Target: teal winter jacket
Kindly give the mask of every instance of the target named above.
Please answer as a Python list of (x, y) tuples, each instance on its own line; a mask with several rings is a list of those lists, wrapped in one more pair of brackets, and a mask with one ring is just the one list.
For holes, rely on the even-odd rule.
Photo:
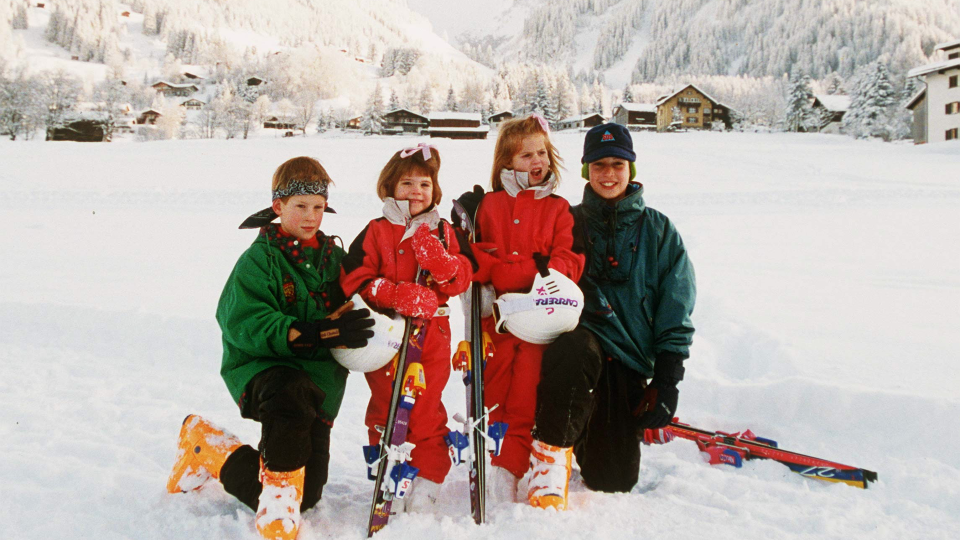
[(261, 230), (255, 241), (239, 258), (222, 292), (216, 314), (222, 332), (223, 352), (221, 374), (235, 402), (242, 406), (244, 392), (248, 383), (258, 373), (270, 367), (282, 365), (304, 370), (326, 395), (322, 408), (322, 416), (331, 421), (336, 417), (342, 400), (348, 371), (334, 360), (328, 349), (317, 347), (310, 358), (301, 358), (289, 350), (287, 338), (289, 327), (295, 321), (318, 321), (344, 303), (344, 295), (338, 282), (344, 250), (335, 243), (336, 238), (318, 233), (319, 249), (304, 248), (292, 237), (279, 234), (277, 224), (271, 224)]
[(579, 283), (585, 297), (585, 305), (581, 317), (581, 324), (597, 336), (606, 355), (618, 360), (647, 377), (652, 377), (655, 359), (663, 354), (682, 359), (688, 358), (694, 330), (691, 318), (696, 296), (694, 271), (680, 237), (671, 221), (661, 213), (644, 205), (642, 185), (631, 183), (625, 198), (612, 205), (594, 193), (589, 185), (585, 186), (582, 204), (572, 208), (575, 219), (575, 250), (586, 254), (586, 268)]

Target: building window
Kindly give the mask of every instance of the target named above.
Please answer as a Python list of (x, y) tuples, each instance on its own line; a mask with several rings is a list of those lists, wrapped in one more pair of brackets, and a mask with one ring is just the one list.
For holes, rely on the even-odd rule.
[(960, 79), (960, 76), (956, 75), (954, 75), (949, 77), (948, 87), (953, 88), (958, 87), (958, 79)]
[(711, 114), (711, 109), (707, 108), (705, 108), (703, 112), (706, 116), (707, 115)]
[(950, 53), (948, 56), (948, 60), (956, 59), (960, 58), (960, 52), (956, 52), (958, 53)]
[(686, 119), (687, 123), (697, 123), (698, 121), (699, 120), (695, 117), (689, 117)]
[(953, 102), (945, 104), (945, 112), (947, 115), (960, 113), (960, 102)]
[(950, 140), (957, 139), (958, 137), (958, 128), (953, 128), (945, 131), (945, 138), (946, 140)]
[(696, 114), (697, 110), (695, 107), (689, 107), (687, 108), (688, 114)]

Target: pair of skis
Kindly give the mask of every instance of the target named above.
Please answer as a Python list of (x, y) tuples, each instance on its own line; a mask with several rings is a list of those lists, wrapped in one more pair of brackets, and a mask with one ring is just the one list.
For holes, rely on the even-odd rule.
[[(364, 446), (364, 454), (368, 467), (368, 476), (375, 481), (374, 494), (368, 524), (368, 538), (388, 524), (394, 500), (404, 498), (419, 470), (408, 463), (414, 445), (406, 441), (410, 415), (417, 396), (425, 387), (421, 360), (426, 331), (427, 320), (407, 317), (403, 344), (395, 369), (393, 391), (386, 424), (379, 445)], [(465, 335), (468, 339), (460, 343), (452, 361), (454, 368), (463, 371), (463, 379), (466, 389), (466, 419), (458, 414), (453, 417), (463, 428), (459, 431), (452, 431), (445, 437), (453, 464), (470, 463), (469, 482), (472, 514), (477, 525), (485, 521), (485, 462), (487, 451), (498, 456), (508, 424), (497, 422), (488, 425), (487, 418), (490, 411), (484, 406), (483, 375), (484, 364), (493, 354), (493, 344), (481, 329), (481, 289), (474, 284), (463, 296), (470, 299), (471, 314), (467, 319)], [(471, 243), (475, 241), (474, 220), (456, 200), (454, 206)], [(426, 287), (428, 273), (420, 268), (417, 275), (417, 283)]]
[[(453, 464), (469, 463), (469, 485), (472, 515), (477, 524), (485, 523), (486, 493), (486, 454), (499, 455), (502, 442), (508, 427), (506, 423), (498, 422), (488, 424), (487, 420), (490, 410), (484, 406), (484, 379), (483, 374), (485, 363), (493, 356), (494, 348), (491, 339), (481, 329), (481, 288), (475, 282), (463, 296), (465, 300), (469, 298), (470, 313), (466, 320), (465, 341), (460, 342), (452, 360), (453, 368), (463, 372), (463, 381), (466, 391), (466, 419), (457, 413), (453, 418), (462, 425), (461, 431), (451, 431), (446, 438)], [(474, 216), (470, 216), (458, 201), (453, 201), (454, 209), (471, 244), (477, 241)]]
[[(426, 333), (427, 320), (406, 316), (403, 344), (396, 361), (392, 395), (386, 424), (379, 445), (364, 446), (363, 450), (368, 469), (368, 477), (376, 482), (368, 524), (368, 538), (388, 524), (394, 500), (404, 498), (419, 470), (408, 463), (415, 445), (406, 441), (411, 412), (417, 397), (427, 387), (421, 361)], [(416, 284), (426, 286), (428, 273), (422, 269), (418, 269)]]

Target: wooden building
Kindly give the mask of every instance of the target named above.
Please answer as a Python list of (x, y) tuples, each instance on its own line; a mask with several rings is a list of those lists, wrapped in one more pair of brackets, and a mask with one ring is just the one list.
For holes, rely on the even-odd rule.
[(46, 141), (104, 142), (110, 141), (108, 124), (109, 120), (105, 114), (80, 114), (65, 121), (61, 126), (48, 128), (46, 135)]
[(152, 109), (148, 109), (140, 113), (136, 119), (136, 124), (141, 125), (152, 125), (156, 124), (157, 119), (162, 115), (160, 112)]
[(506, 121), (514, 118), (514, 114), (509, 110), (504, 110), (492, 115), (487, 117), (487, 123), (493, 128), (498, 128), (502, 123)]
[(656, 103), (657, 111), (657, 131), (663, 131), (677, 129), (712, 129), (714, 123), (721, 122), (728, 130), (731, 126), (730, 109), (694, 85), (689, 84), (678, 91), (661, 97)]
[(159, 81), (151, 86), (159, 94), (166, 96), (170, 96), (185, 97), (197, 92), (199, 89), (195, 84), (189, 83), (182, 84), (172, 83), (165, 81)]
[(913, 132), (914, 144), (960, 140), (960, 40), (937, 44), (936, 50), (945, 52), (948, 59), (909, 70), (907, 77), (918, 77), (924, 84), (924, 88), (905, 106), (914, 113)]
[(825, 133), (836, 134), (842, 133), (842, 120), (851, 103), (851, 99), (848, 95), (834, 94), (832, 95), (815, 95), (811, 108), (823, 121), (822, 125), (819, 128), (819, 132)]
[(207, 103), (199, 99), (193, 98), (189, 98), (180, 103), (181, 106), (188, 110), (201, 110)]
[(632, 103), (621, 103), (614, 108), (612, 122), (625, 126), (629, 129), (634, 131), (645, 130), (657, 130), (657, 106), (654, 104)]
[(267, 117), (264, 121), (263, 127), (269, 129), (294, 130), (300, 129), (299, 125), (291, 119), (287, 118), (282, 118), (275, 115)]
[(491, 127), (482, 124), (482, 118), (480, 113), (453, 112), (445, 111), (444, 112), (429, 113), (429, 123), (428, 132), (431, 137), (440, 137), (456, 139), (485, 139)]
[(383, 126), (386, 132), (393, 131), (404, 133), (419, 133), (423, 130), (429, 127), (429, 119), (422, 115), (416, 113), (407, 109), (402, 108), (388, 112), (383, 115)]
[(255, 76), (247, 79), (245, 84), (248, 86), (259, 86), (267, 83), (267, 81), (261, 78)]
[(604, 123), (604, 117), (599, 113), (589, 113), (586, 114), (574, 116), (563, 119), (556, 123), (557, 129), (561, 130), (570, 129), (576, 129), (585, 130), (600, 124)]

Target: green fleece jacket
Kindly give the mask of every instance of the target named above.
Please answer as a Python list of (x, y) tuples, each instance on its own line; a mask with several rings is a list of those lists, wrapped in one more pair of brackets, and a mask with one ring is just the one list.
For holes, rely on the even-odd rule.
[(239, 258), (222, 292), (216, 314), (222, 332), (223, 352), (221, 374), (235, 402), (242, 406), (246, 386), (256, 374), (270, 367), (282, 365), (304, 370), (326, 395), (322, 408), (322, 415), (332, 422), (340, 408), (348, 372), (333, 359), (328, 349), (318, 347), (310, 358), (301, 358), (289, 350), (287, 339), (289, 327), (294, 321), (314, 321), (322, 319), (345, 302), (344, 295), (339, 285), (339, 276), (344, 250), (335, 243), (335, 238), (318, 233), (319, 249), (303, 248), (295, 238), (282, 234), (278, 225), (272, 224), (263, 228), (254, 242)]
[(661, 213), (644, 205), (642, 185), (630, 183), (626, 197), (611, 206), (586, 185), (582, 203), (572, 209), (575, 220), (575, 250), (586, 255), (586, 267), (579, 284), (585, 295), (585, 304), (581, 317), (581, 324), (597, 336), (605, 353), (647, 377), (652, 377), (655, 360), (663, 355), (685, 360), (688, 356), (694, 330), (691, 320), (696, 295), (694, 271), (680, 237), (671, 221)]

